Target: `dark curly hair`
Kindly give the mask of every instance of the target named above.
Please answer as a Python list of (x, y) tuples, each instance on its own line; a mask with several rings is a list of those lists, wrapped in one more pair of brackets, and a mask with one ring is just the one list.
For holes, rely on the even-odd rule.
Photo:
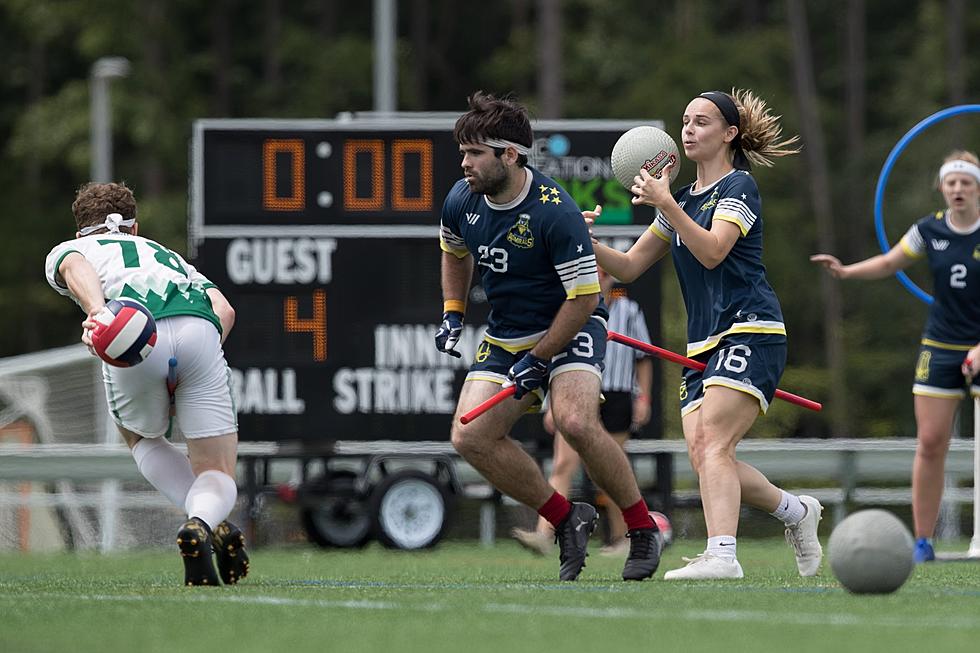
[(123, 219), (136, 219), (137, 207), (133, 192), (124, 182), (116, 183), (105, 183), (89, 182), (79, 188), (72, 206), (72, 210), (78, 230), (90, 226), (102, 224), (108, 214), (115, 213), (122, 215)]
[[(509, 95), (498, 98), (482, 91), (477, 91), (468, 97), (469, 110), (457, 120), (453, 133), (454, 139), (458, 144), (471, 143), (480, 143), (488, 138), (507, 140), (529, 147), (533, 144), (533, 134), (527, 109), (516, 100), (513, 96)], [(518, 159), (518, 165), (523, 166), (527, 164), (527, 157), (521, 154)], [(493, 148), (498, 158), (503, 152), (503, 148)]]

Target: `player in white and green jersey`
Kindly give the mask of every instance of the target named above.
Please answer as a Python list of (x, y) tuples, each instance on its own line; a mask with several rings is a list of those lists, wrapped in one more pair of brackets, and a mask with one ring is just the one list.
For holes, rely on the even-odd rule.
[(597, 244), (596, 255), (599, 265), (624, 282), (632, 281), (670, 251), (682, 290), (688, 315), (688, 355), (706, 364), (704, 371), (685, 369), (681, 387), (682, 424), (693, 467), (698, 475), (708, 537), (706, 549), (685, 567), (665, 572), (664, 580), (741, 578), (744, 574), (735, 554), (740, 502), (765, 510), (785, 523), (787, 541), (793, 547), (799, 573), (807, 577), (816, 574), (823, 556), (816, 531), (822, 508), (814, 497), (792, 495), (770, 483), (761, 472), (736, 459), (736, 447), (761, 412), (765, 412), (774, 394), (786, 360), (786, 335), (778, 300), (767, 280), (762, 260), (762, 204), (749, 164), (772, 165), (771, 159), (797, 152), (790, 147), (796, 138), (781, 141), (778, 117), (771, 115), (764, 101), (747, 90), (730, 94), (710, 90), (691, 100), (683, 114), (681, 136), (685, 155), (698, 166), (696, 181), (671, 195), (668, 173), (653, 178), (645, 169), (636, 171), (633, 204), (648, 204), (658, 209), (655, 222), (626, 253)]
[[(137, 234), (136, 203), (131, 190), (123, 184), (89, 183), (79, 189), (72, 208), (78, 230), (75, 238), (53, 247), (46, 260), (46, 278), (54, 290), (75, 300), (85, 313), (82, 342), (91, 347), (89, 330), (95, 326), (94, 318), (110, 299), (132, 298), (149, 307), (157, 326), (157, 342), (147, 358), (138, 365), (122, 368), (103, 364), (103, 377), (110, 412), (144, 477), (188, 516), (176, 539), (185, 563), (185, 584), (218, 585), (219, 572), (224, 583), (235, 583), (249, 571), (242, 532), (227, 520), (236, 501), (237, 420), (229, 381), (230, 375), (221, 346), (234, 321), (234, 311), (219, 290), (178, 254)], [(170, 425), (171, 401), (177, 423), (187, 440), (187, 457), (166, 440)], [(171, 368), (177, 373), (172, 398), (167, 383)], [(218, 553), (217, 573), (212, 560), (212, 545)]]
[(811, 260), (821, 265), (837, 278), (876, 279), (887, 277), (923, 259), (927, 260), (933, 277), (933, 300), (921, 341), (913, 387), (917, 432), (917, 447), (912, 471), (913, 515), (916, 539), (915, 558), (917, 562), (928, 562), (935, 559), (932, 543), (943, 491), (945, 460), (957, 408), (968, 389), (974, 397), (980, 394), (980, 386), (974, 378), (980, 369), (980, 205), (980, 161), (975, 153), (959, 150), (947, 156), (939, 171), (939, 189), (946, 202), (946, 208), (919, 219), (890, 251), (850, 265), (844, 265), (835, 257), (823, 254), (811, 256)]
[(100, 280), (106, 299), (130, 298), (138, 300), (148, 308), (156, 321), (180, 315), (194, 316), (210, 321), (221, 334), (223, 329), (206, 290), (217, 287), (178, 254), (151, 240), (122, 230), (110, 232), (104, 223), (80, 229), (78, 238), (58, 244), (47, 257), (46, 276), (55, 290), (78, 301), (58, 280), (60, 276), (55, 273), (66, 257), (77, 252), (93, 267)]

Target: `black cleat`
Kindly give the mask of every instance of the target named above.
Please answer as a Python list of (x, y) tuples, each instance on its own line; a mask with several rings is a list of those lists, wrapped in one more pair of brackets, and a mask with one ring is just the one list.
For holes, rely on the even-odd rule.
[(213, 532), (213, 542), (218, 572), (224, 584), (234, 584), (248, 575), (249, 567), (249, 557), (245, 547), (245, 538), (239, 527), (226, 520), (220, 523)]
[(572, 507), (568, 515), (555, 529), (555, 539), (559, 546), (560, 552), (560, 572), (559, 577), (561, 581), (575, 581), (585, 565), (585, 560), (588, 554), (587, 550), (588, 538), (598, 525), (598, 513), (594, 507), (585, 503), (572, 503)]
[(662, 540), (658, 530), (655, 525), (653, 528), (635, 529), (627, 533), (630, 543), (630, 549), (622, 575), (623, 579), (639, 581), (649, 578), (655, 573), (659, 565), (662, 548)]
[(212, 559), (212, 536), (209, 528), (200, 518), (191, 518), (183, 524), (178, 532), (176, 541), (185, 566), (185, 585), (191, 586), (204, 585), (216, 586), (220, 584)]

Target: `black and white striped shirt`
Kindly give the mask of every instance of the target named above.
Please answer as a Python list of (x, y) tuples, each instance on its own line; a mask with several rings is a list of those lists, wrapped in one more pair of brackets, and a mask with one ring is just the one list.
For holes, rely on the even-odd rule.
[[(606, 346), (605, 367), (602, 379), (602, 390), (612, 392), (633, 392), (636, 386), (635, 375), (635, 361), (647, 357), (643, 352), (619, 343), (611, 342)], [(650, 338), (643, 312), (637, 302), (626, 297), (621, 297), (611, 302), (609, 309), (608, 329), (644, 342), (649, 342)]]

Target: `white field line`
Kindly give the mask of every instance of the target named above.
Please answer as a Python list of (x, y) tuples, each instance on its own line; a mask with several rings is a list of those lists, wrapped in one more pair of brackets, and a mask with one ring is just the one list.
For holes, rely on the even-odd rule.
[[(476, 611), (491, 613), (605, 619), (634, 619), (648, 621), (725, 622), (754, 622), (773, 625), (832, 626), (847, 627), (859, 626), (921, 629), (925, 628), (969, 630), (980, 630), (980, 618), (934, 615), (916, 618), (905, 616), (863, 616), (841, 613), (778, 614), (767, 611), (745, 610), (707, 611), (628, 608), (597, 608), (566, 606), (547, 606), (513, 603), (487, 603), (474, 607)], [(8, 593), (0, 594), (0, 602), (32, 600), (53, 600), (74, 603), (110, 602), (129, 603), (221, 603), (326, 609), (411, 611), (416, 612), (454, 613), (460, 611), (460, 605), (445, 603), (419, 603), (396, 601), (306, 599), (256, 595), (217, 595), (189, 594), (183, 597), (94, 594), (74, 594), (47, 592), (30, 594)]]

